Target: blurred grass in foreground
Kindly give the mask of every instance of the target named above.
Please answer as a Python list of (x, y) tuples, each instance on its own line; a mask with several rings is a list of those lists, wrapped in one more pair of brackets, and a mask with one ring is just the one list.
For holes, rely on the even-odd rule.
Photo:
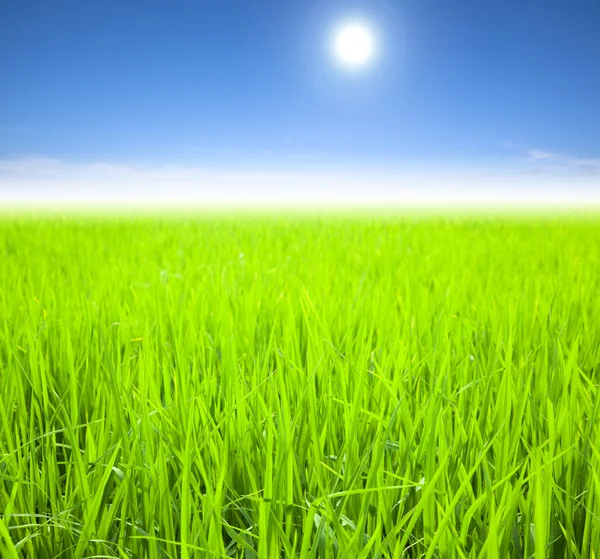
[(225, 217), (208, 219), (5, 219), (0, 222), (0, 551), (2, 558), (165, 557), (274, 557), (591, 558), (600, 548), (600, 394), (600, 220), (468, 218)]

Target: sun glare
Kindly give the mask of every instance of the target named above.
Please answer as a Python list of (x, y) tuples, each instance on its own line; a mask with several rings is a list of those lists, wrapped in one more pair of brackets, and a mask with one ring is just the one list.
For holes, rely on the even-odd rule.
[(365, 24), (348, 24), (339, 28), (335, 34), (333, 43), (335, 56), (346, 65), (356, 67), (363, 66), (369, 62), (374, 55), (375, 47), (375, 41), (371, 31)]

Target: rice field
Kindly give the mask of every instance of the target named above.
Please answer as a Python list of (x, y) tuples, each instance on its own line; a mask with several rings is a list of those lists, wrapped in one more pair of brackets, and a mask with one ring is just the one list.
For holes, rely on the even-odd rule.
[(30, 558), (354, 558), (578, 558), (600, 557), (600, 222), (597, 217), (304, 216), (226, 215), (196, 218), (4, 217), (0, 222), (0, 556), (5, 559)]

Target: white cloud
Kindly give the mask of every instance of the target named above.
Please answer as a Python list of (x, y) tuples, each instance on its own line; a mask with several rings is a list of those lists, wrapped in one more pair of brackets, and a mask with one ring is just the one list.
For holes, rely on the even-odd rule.
[[(0, 206), (32, 206), (193, 207), (220, 205), (257, 206), (274, 205), (344, 205), (357, 206), (374, 205), (425, 206), (430, 205), (457, 206), (502, 204), (524, 206), (600, 204), (600, 174), (594, 172), (600, 165), (597, 160), (577, 159), (569, 162), (570, 166), (585, 168), (586, 172), (566, 176), (559, 174), (523, 172), (505, 173), (469, 169), (464, 172), (366, 169), (340, 169), (336, 171), (307, 171), (301, 172), (215, 169), (189, 166), (165, 165), (130, 165), (101, 162), (77, 163), (42, 157), (0, 159)], [(563, 158), (532, 149), (535, 160), (560, 162)]]
[(529, 150), (528, 154), (530, 159), (538, 161), (541, 160), (555, 159), (555, 154), (550, 153), (542, 150), (536, 149), (531, 149), (533, 150)]
[(586, 175), (600, 175), (600, 158), (586, 158), (565, 154), (553, 153), (538, 149), (532, 149), (528, 151), (528, 160), (538, 162), (540, 162), (553, 172), (560, 171), (567, 173)]

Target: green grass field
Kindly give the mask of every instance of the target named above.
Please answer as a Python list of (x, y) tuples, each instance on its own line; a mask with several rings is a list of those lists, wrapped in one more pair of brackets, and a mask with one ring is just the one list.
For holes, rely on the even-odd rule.
[(600, 558), (600, 218), (514, 218), (227, 216), (207, 218), (4, 218), (0, 223), (0, 550), (1, 558), (278, 558)]

